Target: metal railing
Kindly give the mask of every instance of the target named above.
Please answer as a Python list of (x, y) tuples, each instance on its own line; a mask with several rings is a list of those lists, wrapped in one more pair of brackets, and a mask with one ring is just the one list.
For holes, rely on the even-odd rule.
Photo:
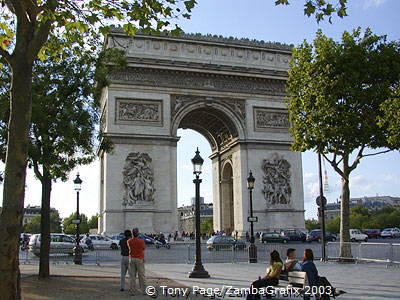
[[(400, 243), (374, 243), (370, 242), (362, 243), (346, 243), (351, 251), (351, 255), (340, 256), (340, 242), (329, 242), (327, 245), (327, 258), (330, 260), (346, 259), (358, 262), (373, 262), (391, 264), (400, 264)], [(178, 244), (172, 244), (170, 249), (163, 247), (148, 246), (145, 252), (145, 259), (146, 263), (163, 263), (192, 264), (195, 260), (195, 243), (180, 243)], [(201, 246), (203, 263), (233, 263), (248, 262), (249, 258), (249, 244), (243, 244), (238, 247), (230, 244), (226, 245), (219, 245), (209, 250), (204, 242)], [(266, 264), (269, 260), (269, 253), (276, 249), (280, 254), (282, 259), (286, 257), (286, 252), (288, 248), (295, 248), (299, 257), (305, 249), (309, 248), (313, 250), (315, 259), (321, 258), (321, 244), (300, 243), (292, 244), (262, 244), (256, 243), (257, 249), (258, 262)], [(82, 256), (82, 263), (102, 265), (109, 264), (119, 264), (121, 258), (119, 250), (105, 249), (96, 249), (92, 251), (86, 250)], [(56, 264), (60, 263), (69, 264), (74, 264), (74, 256), (70, 251), (55, 248), (51, 250), (50, 259), (50, 263)], [(39, 262), (39, 257), (30, 251), (20, 251), (19, 258), (20, 264), (34, 264)]]
[(327, 245), (327, 255), (329, 260), (352, 260), (358, 262), (373, 262), (391, 264), (396, 264), (400, 263), (400, 243), (383, 243), (363, 242), (355, 243), (356, 242), (349, 243), (344, 243), (344, 246), (351, 250), (351, 252), (346, 251), (346, 248), (343, 254), (340, 252), (341, 242), (328, 242)]

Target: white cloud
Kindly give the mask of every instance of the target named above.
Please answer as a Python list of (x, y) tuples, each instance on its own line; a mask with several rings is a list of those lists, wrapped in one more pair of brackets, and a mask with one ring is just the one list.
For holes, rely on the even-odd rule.
[(319, 187), (318, 178), (316, 173), (305, 173), (303, 178), (304, 186), (304, 197), (306, 202), (310, 201), (318, 195), (318, 191)]
[(381, 5), (385, 2), (387, 1), (385, 0), (365, 0), (364, 3), (363, 8), (366, 9), (373, 7), (377, 7)]
[(400, 176), (399, 176), (392, 174), (385, 174), (384, 176), (383, 174), (383, 178), (386, 182), (394, 184), (400, 184)]

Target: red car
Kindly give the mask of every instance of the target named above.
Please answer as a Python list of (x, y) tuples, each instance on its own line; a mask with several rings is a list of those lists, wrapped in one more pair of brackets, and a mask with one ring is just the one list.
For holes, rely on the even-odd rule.
[(381, 231), (378, 229), (366, 229), (361, 231), (369, 237), (367, 238), (379, 238), (380, 236)]

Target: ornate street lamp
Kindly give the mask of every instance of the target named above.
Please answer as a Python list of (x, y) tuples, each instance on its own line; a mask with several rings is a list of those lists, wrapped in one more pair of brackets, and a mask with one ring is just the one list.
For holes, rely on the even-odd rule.
[(204, 161), (200, 155), (197, 147), (196, 154), (192, 159), (193, 168), (193, 172), (196, 176), (193, 182), (195, 185), (195, 225), (196, 247), (196, 256), (195, 263), (193, 269), (189, 274), (189, 278), (208, 278), (210, 277), (209, 273), (205, 270), (201, 260), (201, 242), (200, 237), (201, 239), (200, 226), (200, 183), (203, 181), (198, 177), (201, 173), (202, 167)]
[(254, 227), (253, 223), (257, 221), (257, 217), (254, 217), (253, 214), (252, 192), (252, 191), (254, 187), (255, 178), (253, 176), (251, 171), (249, 172), (249, 176), (247, 179), (247, 187), (249, 191), (249, 197), (250, 213), (250, 217), (248, 217), (248, 221), (250, 222), (250, 236), (249, 257), (249, 262), (252, 263), (257, 263), (257, 248), (254, 243), (255, 242), (254, 233)]
[(80, 265), (82, 264), (82, 250), (83, 250), (80, 245), (80, 225), (81, 219), (80, 221), (79, 204), (79, 193), (81, 189), (82, 180), (80, 179), (79, 172), (76, 177), (73, 181), (74, 185), (74, 188), (77, 193), (77, 202), (76, 219), (72, 220), (75, 225), (76, 223), (76, 245), (74, 248), (74, 263)]

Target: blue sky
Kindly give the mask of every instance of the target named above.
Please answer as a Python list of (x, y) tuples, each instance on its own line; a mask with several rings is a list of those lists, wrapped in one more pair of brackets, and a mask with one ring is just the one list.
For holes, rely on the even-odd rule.
[[(194, 33), (213, 34), (279, 42), (297, 45), (305, 39), (312, 41), (318, 28), (322, 29), (323, 33), (338, 40), (344, 30), (350, 31), (359, 26), (364, 29), (369, 26), (374, 33), (387, 35), (390, 40), (398, 40), (400, 36), (400, 0), (349, 0), (348, 16), (343, 19), (333, 17), (333, 25), (325, 21), (318, 24), (314, 18), (307, 18), (303, 13), (303, 4), (306, 0), (292, 0), (293, 4), (289, 6), (282, 6), (276, 7), (273, 0), (197, 0), (198, 4), (193, 11), (191, 20), (178, 21), (185, 32)], [(398, 151), (374, 157), (365, 158), (351, 176), (351, 195), (355, 197), (363, 196), (384, 195), (400, 196), (400, 155)], [(202, 194), (208, 203), (212, 201), (212, 181), (210, 161), (208, 157), (211, 150), (206, 140), (199, 134), (190, 130), (179, 130), (181, 140), (178, 144), (178, 204), (189, 204), (194, 192), (192, 180), (192, 169), (190, 161), (194, 154), (195, 147), (199, 146), (202, 155), (205, 160), (202, 189)], [(97, 161), (88, 166), (82, 167), (71, 173), (71, 178), (67, 183), (54, 183), (52, 194), (52, 206), (58, 209), (64, 218), (75, 210), (75, 196), (72, 181), (78, 170), (83, 180), (83, 189), (81, 193), (81, 211), (88, 215), (94, 215), (98, 210), (98, 183), (99, 165)], [(316, 154), (307, 151), (303, 156), (303, 174), (306, 214), (307, 218), (315, 217), (316, 213), (314, 200), (318, 192)], [(26, 205), (40, 205), (40, 185), (30, 171), (27, 178)], [(332, 169), (327, 165), (329, 181), (331, 192), (327, 195), (328, 201), (334, 201), (339, 197), (340, 185), (340, 179)]]

